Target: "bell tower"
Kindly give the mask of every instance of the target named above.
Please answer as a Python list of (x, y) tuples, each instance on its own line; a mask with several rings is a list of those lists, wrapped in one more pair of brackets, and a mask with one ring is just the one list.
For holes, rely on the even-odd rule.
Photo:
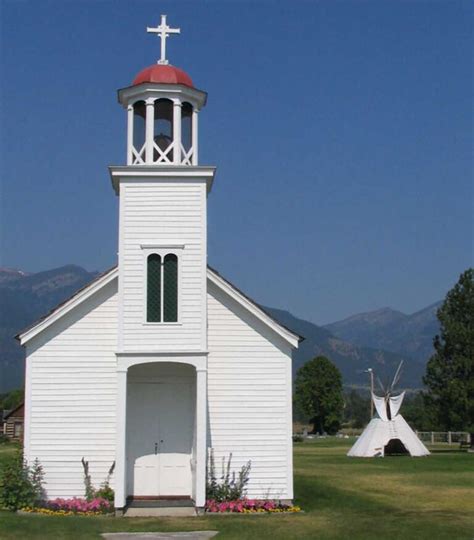
[(181, 30), (167, 26), (166, 16), (162, 15), (160, 26), (147, 28), (147, 32), (155, 34), (161, 39), (161, 55), (157, 63), (140, 71), (129, 87), (118, 90), (118, 101), (127, 112), (127, 142), (126, 165), (109, 167), (113, 188), (119, 197), (119, 303), (118, 354), (171, 354), (206, 353), (207, 347), (207, 195), (210, 191), (214, 177), (215, 167), (199, 166), (198, 145), (198, 113), (206, 104), (207, 94), (195, 87), (191, 78), (187, 73), (169, 63), (166, 56), (167, 39)]
[(127, 110), (128, 115), (127, 132), (127, 165), (198, 165), (198, 113), (206, 103), (207, 94), (200, 90), (195, 89), (191, 78), (182, 70), (169, 64), (166, 58), (166, 40), (171, 34), (180, 34), (180, 29), (170, 28), (166, 22), (166, 16), (162, 15), (160, 25), (155, 28), (148, 27), (147, 31), (158, 35), (161, 39), (161, 56), (157, 63), (144, 69), (135, 77), (132, 86), (119, 91), (119, 101)]

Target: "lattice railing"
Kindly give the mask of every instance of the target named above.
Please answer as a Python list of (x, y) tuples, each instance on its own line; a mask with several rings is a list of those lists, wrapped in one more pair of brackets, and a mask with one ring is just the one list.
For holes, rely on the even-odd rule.
[(183, 144), (181, 144), (181, 164), (186, 165), (192, 165), (192, 160), (194, 150), (192, 146), (187, 152)]
[(153, 162), (156, 163), (172, 163), (172, 160), (169, 155), (173, 148), (174, 144), (172, 143), (164, 150), (162, 150), (154, 141), (153, 145), (154, 149), (157, 153), (158, 155), (158, 159), (154, 159)]
[(146, 144), (143, 144), (142, 148), (138, 152), (134, 146), (132, 146), (132, 164), (144, 164), (145, 162), (145, 152)]

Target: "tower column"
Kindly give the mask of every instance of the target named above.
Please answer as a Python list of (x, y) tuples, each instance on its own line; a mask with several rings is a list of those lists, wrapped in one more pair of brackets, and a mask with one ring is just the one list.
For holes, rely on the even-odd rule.
[(207, 455), (207, 369), (196, 369), (196, 454), (195, 487), (195, 499), (196, 507), (201, 508), (205, 507), (206, 493), (206, 477)]
[(116, 509), (123, 509), (126, 505), (126, 474), (127, 469), (126, 462), (126, 424), (127, 402), (127, 369), (121, 369), (116, 372), (117, 377), (116, 412), (116, 440), (115, 471), (115, 497), (114, 504)]
[(145, 152), (145, 160), (146, 164), (153, 164), (154, 142), (154, 99), (146, 99), (146, 118), (145, 145), (146, 143)]
[(127, 165), (131, 165), (133, 161), (133, 141), (134, 135), (133, 131), (134, 119), (134, 109), (133, 105), (128, 105), (127, 110)]
[(182, 104), (180, 100), (176, 99), (173, 102), (173, 145), (174, 143), (173, 162), (175, 164), (181, 164), (182, 159), (181, 140), (182, 139), (181, 134), (182, 112)]
[(198, 116), (199, 110), (195, 107), (193, 107), (192, 120), (192, 143), (193, 147), (192, 160), (192, 165), (198, 165)]

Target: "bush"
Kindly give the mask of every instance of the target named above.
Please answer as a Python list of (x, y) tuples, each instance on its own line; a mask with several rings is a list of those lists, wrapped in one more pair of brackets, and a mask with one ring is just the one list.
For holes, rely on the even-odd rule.
[(304, 441), (304, 437), (300, 434), (296, 434), (292, 436), (293, 442), (302, 442)]
[(38, 460), (35, 461), (32, 467), (28, 467), (20, 451), (15, 456), (6, 462), (0, 472), (0, 504), (6, 508), (15, 511), (24, 507), (38, 505), (41, 501), (44, 495), (43, 486), (43, 470)]
[(232, 457), (232, 453), (230, 454), (226, 466), (224, 456), (222, 459), (222, 472), (219, 482), (216, 476), (215, 467), (214, 452), (212, 448), (209, 457), (209, 463), (207, 473), (206, 498), (217, 502), (232, 501), (240, 499), (244, 496), (246, 486), (249, 480), (249, 475), (252, 461), (248, 461), (240, 470), (237, 477), (234, 470), (231, 475), (230, 470)]
[(114, 490), (109, 486), (111, 485), (103, 485), (100, 489), (95, 492), (95, 498), (103, 499), (111, 503), (115, 502), (114, 501), (114, 496), (115, 498)]
[(103, 483), (101, 485), (100, 489), (96, 490), (93, 486), (91, 476), (89, 472), (89, 462), (87, 461), (83, 457), (81, 461), (84, 471), (84, 475), (85, 495), (87, 501), (91, 501), (95, 499), (104, 499), (112, 503), (114, 502), (114, 490), (110, 486), (110, 480), (114, 470), (115, 466), (115, 460), (112, 464)]

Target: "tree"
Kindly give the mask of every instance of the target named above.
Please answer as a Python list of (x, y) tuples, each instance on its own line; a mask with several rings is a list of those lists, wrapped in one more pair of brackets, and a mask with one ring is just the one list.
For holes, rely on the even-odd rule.
[(426, 404), (423, 394), (421, 392), (417, 392), (413, 395), (407, 394), (403, 402), (403, 417), (414, 430), (423, 431), (436, 431), (438, 427), (437, 423), (433, 418), (433, 411)]
[(9, 392), (0, 396), (0, 409), (11, 410), (15, 408), (23, 402), (24, 398), (24, 389), (17, 389)]
[[(445, 430), (458, 430), (474, 432), (474, 269), (470, 268), (463, 273), (454, 287), (449, 291), (443, 304), (437, 312), (437, 316), (440, 322), (441, 333), (434, 338), (435, 353), (429, 360), (423, 381), (427, 388), (424, 398), (439, 427)], [(473, 445), (474, 437), (470, 436)]]
[(356, 428), (362, 428), (366, 426), (370, 420), (370, 397), (361, 395), (357, 390), (353, 389), (351, 391), (345, 394), (344, 399), (345, 403), (344, 410), (344, 423), (350, 424), (351, 427)]
[(314, 432), (324, 433), (326, 431), (331, 434), (337, 432), (341, 424), (343, 410), (342, 381), (341, 373), (333, 363), (324, 356), (319, 356), (305, 364), (298, 370), (295, 385), (295, 406), (306, 415), (314, 426)]

